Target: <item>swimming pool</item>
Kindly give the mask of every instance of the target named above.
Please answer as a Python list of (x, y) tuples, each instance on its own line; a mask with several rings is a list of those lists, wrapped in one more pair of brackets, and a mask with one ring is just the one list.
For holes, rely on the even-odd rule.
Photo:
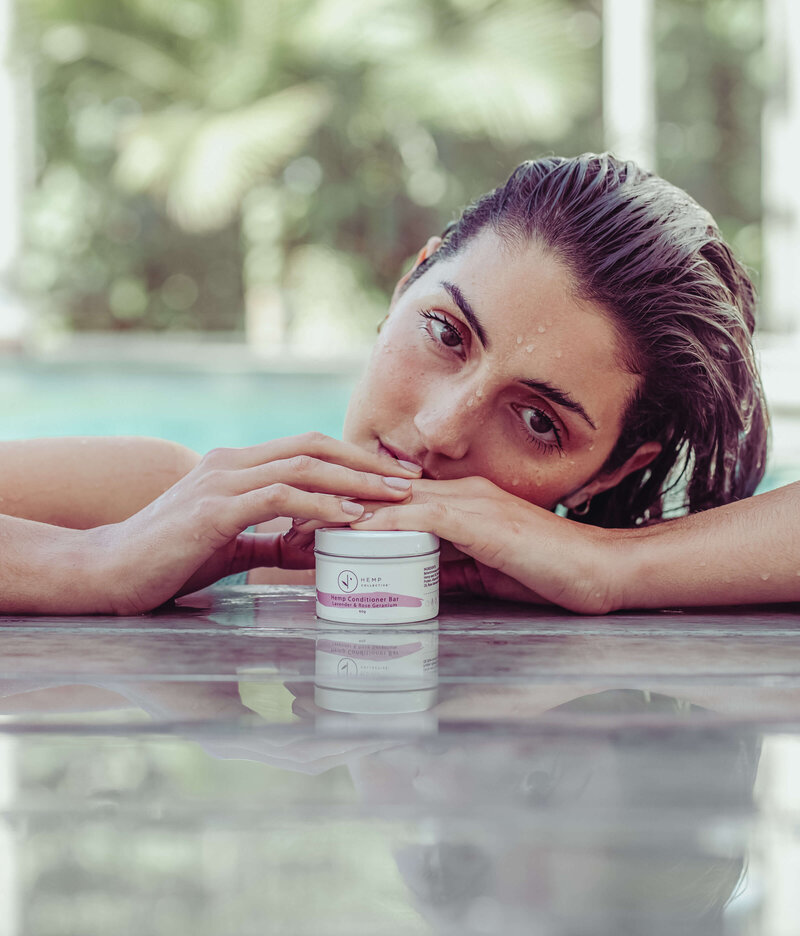
[(196, 370), (173, 370), (116, 364), (81, 366), (74, 365), (54, 366), (14, 360), (3, 362), (0, 373), (0, 439), (72, 435), (149, 435), (175, 440), (201, 453), (217, 446), (242, 446), (314, 429), (340, 437), (347, 403), (358, 374), (272, 373), (218, 373)]
[[(147, 435), (175, 440), (201, 453), (218, 446), (245, 446), (314, 429), (340, 438), (348, 401), (360, 373), (357, 364), (346, 372), (276, 372), (247, 370), (225, 372), (165, 364), (149, 366), (126, 362), (50, 364), (11, 358), (0, 363), (0, 439), (72, 435)], [(773, 414), (773, 443), (768, 472), (759, 490), (763, 491), (800, 479), (800, 419)]]

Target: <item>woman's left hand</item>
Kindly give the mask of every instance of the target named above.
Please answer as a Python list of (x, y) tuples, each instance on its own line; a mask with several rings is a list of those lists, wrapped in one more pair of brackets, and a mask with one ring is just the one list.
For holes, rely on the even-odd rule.
[(425, 530), (454, 545), (459, 554), (449, 556), (443, 543), (442, 582), (443, 591), (465, 591), (503, 599), (553, 603), (580, 613), (605, 613), (617, 606), (614, 595), (609, 531), (567, 520), (508, 493), (486, 479), (475, 477), (448, 481), (426, 480), (413, 481), (413, 497), (405, 504), (377, 506), (369, 519), (350, 524), (357, 530)]

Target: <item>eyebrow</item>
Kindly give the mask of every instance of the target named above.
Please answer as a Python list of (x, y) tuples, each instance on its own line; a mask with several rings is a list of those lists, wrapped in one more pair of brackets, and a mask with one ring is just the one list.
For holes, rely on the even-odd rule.
[[(586, 421), (593, 430), (597, 431), (597, 426), (581, 404), (566, 392), (544, 381), (524, 379), (518, 381), (527, 386), (558, 405), (577, 414)], [(489, 348), (489, 340), (486, 331), (474, 309), (456, 284), (444, 280), (439, 283), (447, 292), (458, 307), (486, 350)]]
[(541, 381), (526, 379), (520, 379), (520, 383), (524, 384), (556, 404), (579, 415), (590, 425), (593, 430), (597, 431), (597, 426), (580, 403), (572, 398), (569, 394), (551, 385), (545, 381)]
[(453, 301), (458, 307), (477, 336), (484, 348), (488, 351), (489, 345), (489, 340), (485, 330), (478, 316), (457, 285), (448, 281), (441, 281), (439, 285), (445, 289)]

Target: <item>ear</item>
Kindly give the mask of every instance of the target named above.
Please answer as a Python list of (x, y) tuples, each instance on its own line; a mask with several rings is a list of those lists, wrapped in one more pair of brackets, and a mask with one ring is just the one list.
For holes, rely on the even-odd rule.
[(401, 278), (397, 283), (395, 287), (390, 305), (390, 309), (394, 305), (413, 272), (422, 263), (436, 252), (442, 243), (442, 238), (438, 236), (433, 236), (428, 239), (425, 245), (419, 252), (412, 266)]
[(645, 467), (653, 461), (661, 452), (661, 443), (652, 441), (644, 443), (620, 466), (610, 473), (597, 475), (579, 489), (562, 500), (563, 505), (569, 509), (579, 507), (592, 497), (614, 487), (630, 474)]

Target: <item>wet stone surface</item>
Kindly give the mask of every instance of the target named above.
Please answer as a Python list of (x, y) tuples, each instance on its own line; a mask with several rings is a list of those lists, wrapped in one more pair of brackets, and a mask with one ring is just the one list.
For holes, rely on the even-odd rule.
[(303, 936), (423, 934), (567, 936), (660, 936), (664, 934), (796, 936), (800, 909), (800, 619), (797, 606), (628, 613), (592, 618), (518, 605), (474, 600), (444, 601), (437, 621), (402, 626), (334, 624), (316, 620), (311, 589), (245, 586), (201, 593), (137, 618), (0, 618), (0, 934), (297, 934)]

